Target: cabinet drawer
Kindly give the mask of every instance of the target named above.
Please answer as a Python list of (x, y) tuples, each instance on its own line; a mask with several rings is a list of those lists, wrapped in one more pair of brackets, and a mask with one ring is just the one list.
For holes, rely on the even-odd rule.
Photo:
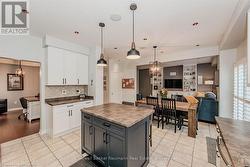
[(125, 136), (125, 127), (123, 127), (119, 125), (106, 121), (102, 119), (96, 118), (94, 118), (93, 121), (93, 123), (102, 128), (107, 129), (107, 130), (112, 132), (120, 136)]
[(82, 113), (82, 119), (83, 121), (92, 122), (93, 118), (91, 115), (84, 113)]

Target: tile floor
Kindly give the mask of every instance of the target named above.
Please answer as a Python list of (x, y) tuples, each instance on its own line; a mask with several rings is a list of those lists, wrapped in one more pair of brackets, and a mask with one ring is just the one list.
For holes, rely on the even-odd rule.
[[(1, 144), (0, 151), (1, 151), (0, 160), (0, 167), (20, 167), (18, 166), (27, 167), (31, 166), (40, 167), (53, 167), (62, 166), (67, 167), (81, 159), (85, 155), (81, 155), (80, 150), (80, 130), (77, 130), (66, 135), (52, 139), (45, 135), (41, 136), (39, 134), (35, 134)], [(153, 145), (150, 150), (150, 162), (149, 167), (199, 167), (211, 167), (214, 165), (207, 163), (207, 153), (206, 136), (215, 138), (216, 136), (215, 126), (210, 124), (203, 123), (199, 123), (199, 128), (198, 135), (196, 139), (191, 138), (187, 136), (187, 128), (183, 128), (183, 130), (179, 131), (175, 134), (172, 127), (168, 126), (163, 130), (157, 128), (154, 124), (153, 129)]]

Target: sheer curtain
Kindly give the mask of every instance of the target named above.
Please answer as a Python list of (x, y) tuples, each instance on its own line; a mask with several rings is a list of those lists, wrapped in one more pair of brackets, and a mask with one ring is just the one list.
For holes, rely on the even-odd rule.
[(236, 119), (250, 121), (250, 88), (247, 84), (247, 66), (246, 62), (248, 62), (244, 59), (241, 60), (235, 64), (234, 69), (234, 106), (233, 117)]

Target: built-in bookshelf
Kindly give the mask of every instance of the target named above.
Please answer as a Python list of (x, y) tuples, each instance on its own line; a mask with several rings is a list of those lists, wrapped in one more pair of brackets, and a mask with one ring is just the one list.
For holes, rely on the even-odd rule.
[(197, 65), (184, 65), (183, 68), (183, 91), (187, 92), (190, 91), (196, 91), (197, 89)]

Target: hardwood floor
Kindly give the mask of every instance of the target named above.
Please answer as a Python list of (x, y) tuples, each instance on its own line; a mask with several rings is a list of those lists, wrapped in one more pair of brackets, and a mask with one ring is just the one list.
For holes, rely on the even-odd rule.
[(19, 115), (23, 112), (20, 110), (16, 110), (18, 111), (13, 111), (2, 114), (0, 114), (0, 144), (8, 141), (13, 140), (18, 138), (36, 133), (38, 133), (40, 128), (40, 120), (34, 120), (30, 123), (27, 122), (22, 119), (23, 120), (18, 120), (18, 115)]

